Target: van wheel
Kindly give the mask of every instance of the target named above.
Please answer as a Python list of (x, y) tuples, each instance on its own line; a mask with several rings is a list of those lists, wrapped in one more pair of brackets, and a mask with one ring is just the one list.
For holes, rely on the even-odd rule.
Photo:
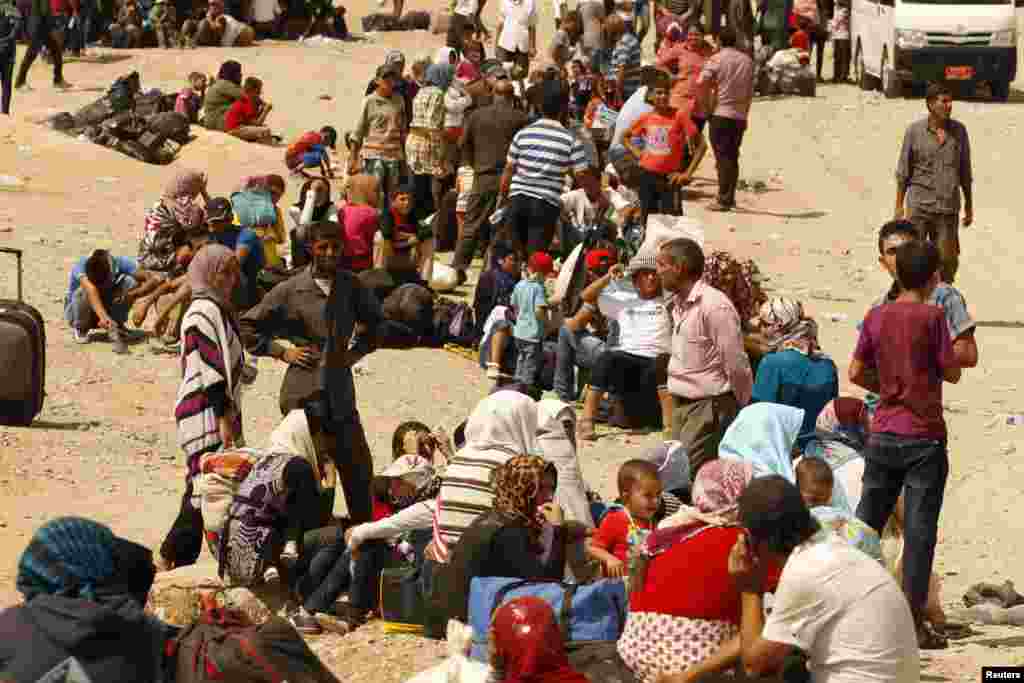
[(1010, 83), (1007, 81), (993, 81), (990, 85), (992, 96), (994, 100), (1002, 102), (1008, 101), (1010, 94)]
[(858, 42), (854, 64), (856, 69), (855, 78), (857, 83), (861, 90), (866, 91), (872, 90), (876, 87), (874, 78), (867, 73), (865, 68), (862, 50), (860, 43)]
[(882, 77), (881, 88), (884, 96), (889, 99), (897, 98), (902, 96), (903, 84), (896, 75), (894, 69), (889, 67), (887, 54), (883, 53), (881, 72)]

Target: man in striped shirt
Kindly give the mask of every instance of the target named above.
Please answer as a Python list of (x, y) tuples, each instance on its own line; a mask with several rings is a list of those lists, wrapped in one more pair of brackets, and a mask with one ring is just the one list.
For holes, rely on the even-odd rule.
[(605, 21), (605, 30), (609, 45), (614, 45), (605, 76), (607, 81), (614, 84), (615, 91), (618, 97), (618, 102), (623, 103), (640, 87), (641, 47), (639, 39), (632, 31), (628, 30), (621, 16), (614, 14)]
[(518, 132), (513, 139), (501, 183), (501, 192), (509, 198), (508, 209), (501, 229), (502, 239), (510, 239), (526, 259), (535, 252), (547, 250), (553, 237), (561, 209), (561, 196), (565, 188), (566, 174), (570, 173), (585, 179), (590, 177), (583, 145), (579, 139), (562, 124), (568, 105), (568, 93), (557, 80), (548, 80), (541, 85), (541, 119)]

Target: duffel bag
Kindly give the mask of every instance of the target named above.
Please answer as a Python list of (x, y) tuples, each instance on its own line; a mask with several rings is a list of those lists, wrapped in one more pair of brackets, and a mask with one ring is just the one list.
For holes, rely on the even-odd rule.
[(492, 615), (502, 604), (516, 597), (533, 596), (545, 600), (552, 608), (557, 616), (566, 644), (575, 644), (600, 641), (617, 641), (624, 628), (628, 605), (625, 584), (621, 579), (606, 579), (580, 584), (498, 577), (476, 577), (471, 582), (468, 613), (470, 625), (473, 629), (473, 642), (471, 658), (480, 661), (490, 662), (489, 637)]
[(380, 611), (386, 632), (400, 632), (422, 634), (425, 617), (425, 600), (421, 589), (420, 570), (411, 566), (383, 569), (380, 575)]

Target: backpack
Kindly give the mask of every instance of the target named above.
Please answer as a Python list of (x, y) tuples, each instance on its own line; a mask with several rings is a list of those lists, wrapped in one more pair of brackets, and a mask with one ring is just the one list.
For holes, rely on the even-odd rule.
[(204, 683), (208, 681), (221, 681), (226, 683), (340, 683), (309, 648), (301, 637), (288, 622), (277, 616), (260, 625), (254, 625), (244, 613), (218, 608), (206, 608), (198, 619), (169, 644), (169, 653), (176, 657), (176, 683)]
[(473, 310), (467, 303), (454, 301), (441, 297), (435, 302), (434, 323), (434, 329), (435, 335), (440, 343), (451, 343), (470, 348), (476, 346), (477, 334)]
[(108, 91), (107, 96), (109, 102), (114, 113), (117, 113), (134, 110), (135, 106), (135, 100), (140, 88), (139, 72), (133, 72), (132, 74), (118, 78), (111, 86)]
[(249, 189), (233, 193), (230, 198), (236, 217), (241, 228), (269, 227), (275, 225), (278, 219), (277, 211), (269, 191)]
[(186, 144), (189, 140), (190, 123), (187, 117), (180, 113), (171, 111), (157, 114), (148, 120), (147, 125), (149, 131), (163, 136), (164, 139), (170, 139), (181, 144)]
[(381, 302), (384, 315), (387, 320), (405, 324), (413, 330), (415, 334), (422, 336), (430, 335), (433, 331), (433, 323), (435, 315), (434, 304), (434, 295), (430, 290), (420, 285), (410, 283), (399, 286)]

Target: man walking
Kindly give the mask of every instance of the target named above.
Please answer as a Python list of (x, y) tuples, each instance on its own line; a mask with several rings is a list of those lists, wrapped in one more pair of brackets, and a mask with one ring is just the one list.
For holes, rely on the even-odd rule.
[(657, 253), (656, 266), (664, 289), (673, 296), (668, 306), (673, 319), (671, 354), (668, 370), (668, 388), (673, 398), (672, 439), (680, 441), (688, 449), (691, 473), (695, 476), (702, 465), (718, 456), (718, 448), (722, 437), (740, 409), (750, 401), (753, 381), (751, 368), (744, 348), (739, 315), (726, 295), (702, 281), (705, 256), (697, 242), (683, 238), (664, 243)]
[(20, 65), (15, 85), (16, 90), (26, 89), (28, 72), (43, 46), (47, 48), (53, 60), (53, 83), (56, 88), (67, 89), (71, 87), (63, 78), (63, 34), (67, 20), (63, 3), (58, 0), (52, 3), (48, 0), (33, 0), (27, 26), (30, 43)]
[(929, 86), (926, 95), (927, 117), (910, 125), (906, 131), (896, 171), (897, 189), (895, 219), (907, 218), (912, 222), (922, 238), (935, 242), (941, 256), (941, 274), (943, 283), (953, 284), (958, 269), (960, 248), (958, 234), (959, 215), (962, 190), (964, 209), (963, 227), (967, 228), (973, 223), (972, 172), (969, 137), (965, 125), (951, 118), (952, 94), (947, 85), (937, 83)]
[(737, 49), (737, 33), (735, 27), (727, 26), (721, 30), (719, 38), (722, 49), (706, 61), (697, 82), (700, 93), (705, 94), (713, 88), (717, 93), (717, 104), (709, 120), (710, 140), (715, 155), (719, 184), (718, 199), (707, 208), (712, 211), (731, 211), (735, 206), (735, 194), (739, 176), (739, 160), (740, 150), (754, 93), (754, 75), (753, 60), (747, 53)]

